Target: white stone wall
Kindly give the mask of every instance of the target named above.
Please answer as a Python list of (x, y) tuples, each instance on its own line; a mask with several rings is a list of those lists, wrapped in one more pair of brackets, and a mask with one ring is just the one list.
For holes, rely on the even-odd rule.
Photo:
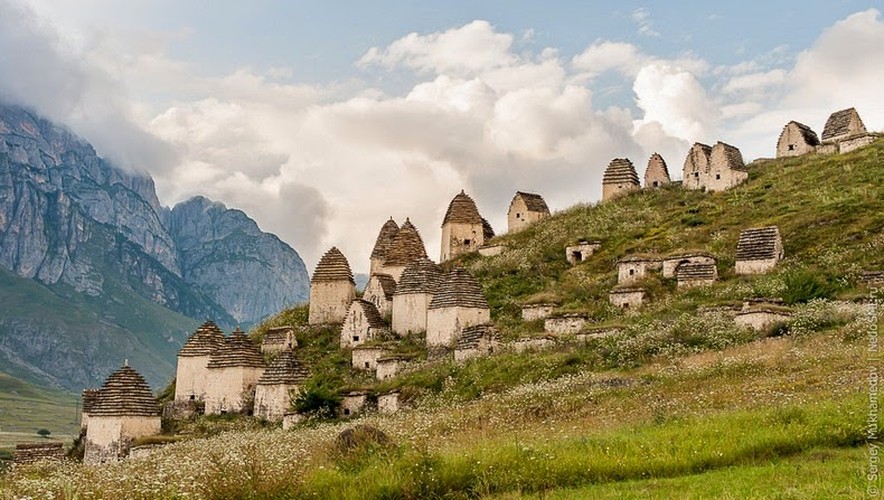
[(367, 395), (363, 394), (357, 394), (353, 395), (347, 395), (343, 397), (340, 405), (339, 414), (341, 417), (346, 418), (352, 417), (361, 411), (367, 402)]
[(351, 357), (351, 365), (353, 369), (372, 371), (376, 370), (377, 366), (377, 360), (385, 355), (389, 354), (389, 350), (380, 347), (372, 348), (364, 348), (360, 347), (352, 350)]
[(428, 346), (448, 346), (458, 339), (462, 330), (467, 327), (490, 322), (490, 309), (454, 307), (429, 310), (427, 316), (427, 332), (426, 341)]
[(363, 299), (370, 302), (375, 305), (375, 306), (382, 317), (389, 318), (392, 312), (392, 300), (387, 300), (386, 296), (380, 281), (378, 278), (373, 276), (370, 279), (363, 293)]
[(724, 167), (717, 167), (713, 166), (708, 176), (705, 181), (705, 186), (708, 191), (723, 191), (729, 189), (745, 182), (748, 178), (748, 172), (740, 170), (735, 170)]
[(502, 245), (493, 245), (489, 246), (483, 246), (478, 249), (479, 254), (484, 257), (488, 257), (500, 255), (503, 251), (505, 247)]
[(529, 351), (546, 349), (554, 347), (555, 343), (552, 339), (540, 338), (530, 338), (528, 339), (518, 339), (513, 345), (514, 351), (518, 353)]
[(643, 279), (652, 272), (661, 268), (661, 263), (658, 261), (628, 261), (624, 262), (618, 262), (618, 284), (628, 284), (637, 282)]
[(580, 244), (567, 246), (565, 250), (566, 255), (566, 259), (570, 264), (575, 265), (585, 260), (592, 255), (600, 248), (600, 244), (596, 243), (586, 243), (584, 244)]
[(378, 396), (378, 411), (382, 414), (389, 414), (398, 412), (400, 408), (399, 399), (400, 393), (396, 392), (385, 394)]
[(300, 385), (294, 384), (277, 384), (273, 385), (257, 385), (255, 395), (255, 416), (272, 422), (276, 422), (280, 421), (291, 406), (291, 395), (299, 390)]
[(791, 317), (788, 313), (784, 313), (768, 310), (759, 310), (751, 311), (738, 312), (734, 319), (735, 324), (739, 327), (751, 328), (757, 331), (762, 331), (776, 323), (789, 321)]
[(400, 335), (423, 332), (427, 330), (427, 308), (433, 296), (429, 294), (420, 293), (416, 294), (400, 294), (394, 295), (393, 301), (392, 324), (393, 331)]
[(785, 128), (778, 141), (776, 155), (777, 158), (798, 156), (814, 152), (816, 147), (807, 143), (801, 130), (795, 122), (790, 122)]
[(686, 189), (698, 190), (703, 188), (704, 184), (705, 178), (709, 171), (709, 159), (703, 150), (692, 147), (685, 161), (683, 169), (683, 187)]
[(441, 253), (440, 262), (444, 262), (462, 254), (478, 250), (478, 248), (484, 245), (484, 232), (482, 223), (473, 224), (457, 223), (447, 223), (442, 227), (441, 248)]
[(205, 386), (208, 375), (208, 370), (207, 366), (210, 356), (180, 357), (180, 355), (177, 359), (176, 381), (175, 394), (175, 401), (203, 400), (205, 395)]
[(84, 463), (93, 465), (117, 460), (126, 456), (133, 441), (141, 437), (159, 434), (161, 430), (161, 420), (159, 416), (150, 417), (138, 416), (92, 416), (87, 432), (85, 446)]
[(246, 402), (245, 398), (250, 398), (254, 396), (257, 381), (264, 372), (264, 368), (244, 367), (230, 367), (226, 368), (209, 369), (205, 399), (205, 415), (241, 412)]
[(342, 323), (350, 304), (355, 297), (355, 286), (347, 281), (311, 283), (308, 323), (312, 325)]
[(359, 306), (353, 306), (343, 322), (340, 338), (342, 348), (353, 347), (360, 345), (375, 338), (377, 332), (375, 328), (370, 327), (367, 319)]
[(306, 416), (299, 413), (287, 413), (283, 416), (282, 425), (282, 430), (289, 430), (293, 428), (297, 425), (307, 420)]
[(609, 300), (612, 305), (623, 308), (637, 308), (643, 303), (645, 292), (643, 291), (615, 292), (613, 290), (609, 295)]
[(684, 289), (702, 286), (712, 286), (715, 282), (715, 278), (709, 279), (693, 279), (689, 280), (685, 279), (682, 279), (677, 282), (677, 289)]
[(776, 257), (771, 259), (759, 260), (750, 260), (736, 261), (735, 268), (736, 275), (764, 274), (777, 266), (779, 261)]
[(632, 191), (638, 190), (640, 186), (626, 182), (621, 183), (611, 184), (603, 184), (602, 200), (605, 201), (612, 199)]
[(559, 317), (547, 318), (544, 323), (544, 327), (545, 331), (555, 334), (574, 334), (578, 332), (583, 328), (587, 321), (586, 317), (576, 316), (565, 316)]
[(875, 142), (875, 136), (868, 134), (857, 137), (840, 141), (838, 145), (838, 149), (840, 153), (846, 153)]
[(396, 376), (405, 364), (403, 360), (396, 358), (389, 358), (387, 359), (382, 359), (377, 361), (376, 366), (376, 380), (385, 380)]
[(393, 277), (394, 281), (398, 284), (404, 271), (407, 266), (406, 265), (392, 266), (394, 265), (389, 265), (382, 268), (384, 269), (383, 273), (388, 274)]
[(508, 215), (508, 231), (512, 233), (520, 231), (529, 225), (545, 217), (545, 213), (529, 211), (524, 201), (520, 198), (516, 198), (509, 208)]
[(532, 321), (547, 318), (552, 313), (556, 306), (555, 304), (530, 304), (526, 305), (523, 305), (521, 309), (522, 317), (523, 321)]

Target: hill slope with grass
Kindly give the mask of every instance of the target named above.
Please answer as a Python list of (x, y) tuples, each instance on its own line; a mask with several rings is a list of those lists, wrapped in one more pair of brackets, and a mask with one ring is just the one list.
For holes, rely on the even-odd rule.
[[(349, 369), (349, 351), (338, 349), (338, 329), (307, 327), (305, 308), (286, 309), (251, 332), (258, 339), (271, 326), (298, 324), (299, 355), (315, 373), (298, 404), (313, 403), (316, 417), (290, 431), (257, 426), (247, 420), (204, 418), (190, 424), (191, 438), (167, 446), (147, 457), (96, 469), (70, 465), (40, 469), (18, 469), (0, 479), (0, 487), (22, 496), (58, 496), (73, 491), (105, 497), (164, 498), (191, 496), (206, 498), (273, 497), (304, 498), (516, 498), (527, 496), (574, 498), (729, 496), (736, 498), (778, 496), (833, 498), (862, 496), (867, 489), (868, 339), (882, 324), (881, 296), (859, 279), (864, 271), (884, 269), (884, 142), (845, 155), (801, 157), (752, 165), (748, 183), (723, 193), (690, 192), (676, 186), (638, 192), (608, 203), (571, 207), (520, 232), (495, 239), (507, 249), (499, 256), (484, 258), (472, 254), (458, 260), (479, 278), (505, 341), (542, 334), (542, 324), (520, 320), (520, 305), (534, 301), (556, 301), (562, 310), (586, 313), (591, 325), (618, 325), (617, 335), (531, 352), (506, 351), (461, 363), (428, 357), (418, 338), (403, 339), (398, 348), (413, 358), (410, 368), (385, 382)], [(626, 311), (608, 306), (607, 293), (616, 283), (615, 261), (631, 253), (669, 253), (683, 250), (705, 250), (717, 255), (720, 280), (713, 286), (676, 291), (675, 281), (653, 277), (644, 282), (651, 296), (643, 307)], [(335, 435), (354, 423), (326, 419), (341, 391), (359, 387), (377, 394), (398, 389), (408, 410), (391, 415), (365, 414), (354, 422), (376, 426), (391, 439), (344, 449), (335, 447)], [(740, 229), (773, 224), (780, 228), (787, 257), (771, 274), (737, 277), (732, 269)], [(726, 316), (696, 314), (700, 306), (738, 303), (753, 296), (782, 297), (794, 313), (788, 325), (762, 332), (740, 329)], [(565, 262), (564, 246), (582, 239), (600, 239), (602, 250), (573, 268)]]

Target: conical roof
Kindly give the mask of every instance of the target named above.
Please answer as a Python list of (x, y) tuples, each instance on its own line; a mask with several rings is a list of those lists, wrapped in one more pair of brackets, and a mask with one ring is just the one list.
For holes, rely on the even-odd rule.
[(793, 120), (785, 125), (780, 135), (780, 141), (791, 126), (794, 126), (801, 134), (806, 144), (817, 146), (821, 143), (816, 133), (808, 126), (802, 123)]
[(427, 256), (423, 242), (418, 231), (412, 224), (408, 218), (406, 220), (387, 249), (384, 264), (386, 266), (406, 266), (416, 260)]
[(230, 336), (226, 338), (221, 348), (216, 351), (210, 358), (207, 367), (211, 369), (216, 368), (241, 367), (265, 367), (263, 356), (249, 337), (241, 330), (238, 327)]
[(377, 281), (380, 285), (386, 300), (391, 300), (397, 288), (397, 284), (395, 280), (391, 275), (381, 273), (371, 274), (370, 281)]
[(453, 198), (449, 205), (443, 221), (443, 225), (452, 222), (457, 223), (478, 224), (482, 224), (483, 220), (473, 199), (462, 190), (460, 193)]
[(391, 218), (384, 223), (380, 231), (371, 254), (370, 258), (375, 259), (384, 259), (387, 249), (394, 239), (400, 229), (397, 223)]
[(493, 229), (490, 223), (484, 218), (482, 218), (483, 230), (483, 237), (485, 242), (493, 238), (495, 234)]
[(489, 306), (479, 283), (468, 271), (460, 267), (456, 267), (445, 275), (439, 288), (427, 309), (435, 309), (451, 307), (463, 307), (488, 309)]
[(285, 349), (279, 355), (264, 372), (258, 381), (256, 385), (280, 385), (284, 384), (291, 385), (298, 384), (310, 377), (310, 372), (297, 358), (294, 352), (290, 349)]
[(395, 292), (396, 295), (415, 293), (427, 293), (431, 294), (435, 293), (442, 281), (442, 272), (440, 267), (428, 258), (424, 257), (413, 262), (405, 268), (401, 276)]
[(332, 246), (322, 257), (317, 265), (310, 283), (320, 282), (339, 281), (349, 281), (355, 284), (354, 278), (348, 262), (346, 258), (338, 248)]
[(178, 357), (185, 357), (209, 356), (223, 344), (224, 340), (224, 334), (213, 321), (206, 321), (191, 336), (179, 352)]
[(609, 164), (605, 171), (603, 179), (603, 184), (612, 184), (627, 183), (639, 186), (639, 179), (635, 169), (631, 161), (625, 158), (615, 158)]
[(111, 375), (99, 391), (89, 412), (90, 416), (158, 416), (158, 410), (156, 401), (145, 379), (137, 372), (126, 364)]

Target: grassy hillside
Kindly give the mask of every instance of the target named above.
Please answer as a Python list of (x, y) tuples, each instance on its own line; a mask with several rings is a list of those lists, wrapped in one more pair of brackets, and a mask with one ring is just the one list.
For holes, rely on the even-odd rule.
[[(564, 311), (586, 312), (591, 326), (617, 324), (622, 330), (618, 335), (536, 352), (504, 352), (464, 363), (428, 358), (418, 339), (406, 339), (399, 348), (416, 357), (411, 370), (383, 383), (349, 369), (349, 351), (337, 349), (337, 329), (305, 327), (305, 308), (286, 310), (253, 330), (255, 338), (276, 324), (299, 324), (299, 355), (315, 372), (307, 387), (317, 396), (333, 399), (334, 392), (358, 386), (381, 392), (399, 388), (409, 409), (392, 415), (367, 414), (356, 421), (374, 425), (390, 437), (391, 444), (366, 442), (346, 452), (335, 446), (335, 436), (353, 422), (313, 420), (291, 432), (254, 425), (229, 425), (239, 430), (171, 444), (146, 458), (94, 469), (71, 465), (41, 469), (21, 469), (0, 478), (0, 486), (20, 496), (63, 496), (73, 491), (86, 496), (148, 498), (516, 498), (527, 497), (580, 498), (716, 496), (739, 498), (772, 496), (833, 498), (862, 496), (867, 487), (865, 417), (868, 412), (867, 336), (882, 326), (881, 297), (857, 280), (863, 270), (884, 270), (884, 141), (846, 155), (772, 161), (752, 167), (749, 183), (724, 193), (687, 192), (675, 186), (632, 194), (613, 202), (569, 208), (517, 234), (496, 239), (508, 249), (497, 257), (466, 256), (459, 260), (479, 278), (491, 303), (493, 318), (508, 339), (540, 334), (542, 322), (521, 322), (521, 303), (554, 299)], [(615, 260), (631, 253), (665, 253), (698, 249), (718, 255), (720, 281), (713, 286), (677, 291), (674, 281), (654, 277), (643, 283), (650, 291), (650, 301), (640, 309), (622, 310), (608, 306), (607, 293), (616, 282)], [(741, 228), (778, 224), (787, 257), (773, 273), (757, 276), (734, 276), (733, 269), (737, 237)], [(737, 303), (750, 296), (783, 297), (795, 312), (789, 325), (760, 333), (739, 329), (728, 318), (696, 314), (699, 306)], [(565, 263), (564, 246), (585, 237), (602, 240), (602, 251), (574, 268)]]
[[(109, 282), (105, 283), (107, 293), (93, 298), (62, 287), (50, 288), (33, 280), (23, 279), (0, 268), (0, 357), (4, 372), (42, 386), (61, 387), (77, 392), (86, 386), (98, 384), (127, 358), (156, 387), (171, 378), (176, 354), (187, 335), (197, 326), (197, 322), (140, 297)], [(63, 365), (63, 371), (70, 375), (62, 378), (57, 374)]]

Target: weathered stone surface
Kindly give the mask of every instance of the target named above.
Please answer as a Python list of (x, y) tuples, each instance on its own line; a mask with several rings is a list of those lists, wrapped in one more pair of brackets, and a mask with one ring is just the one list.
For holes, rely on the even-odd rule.
[(597, 241), (584, 241), (579, 242), (575, 245), (570, 245), (565, 248), (566, 260), (573, 265), (579, 264), (595, 253), (601, 246), (601, 242)]
[(510, 233), (519, 231), (531, 224), (549, 215), (550, 211), (544, 199), (538, 194), (531, 193), (517, 192), (511, 202), (508, 212), (508, 229)]
[(667, 165), (664, 159), (657, 153), (653, 153), (649, 159), (647, 167), (644, 176), (644, 186), (647, 188), (657, 188), (671, 183), (671, 180)]
[(639, 178), (631, 161), (625, 158), (614, 158), (606, 168), (603, 179), (603, 193), (602, 200), (605, 201), (614, 198), (630, 191), (636, 190), (640, 188)]

